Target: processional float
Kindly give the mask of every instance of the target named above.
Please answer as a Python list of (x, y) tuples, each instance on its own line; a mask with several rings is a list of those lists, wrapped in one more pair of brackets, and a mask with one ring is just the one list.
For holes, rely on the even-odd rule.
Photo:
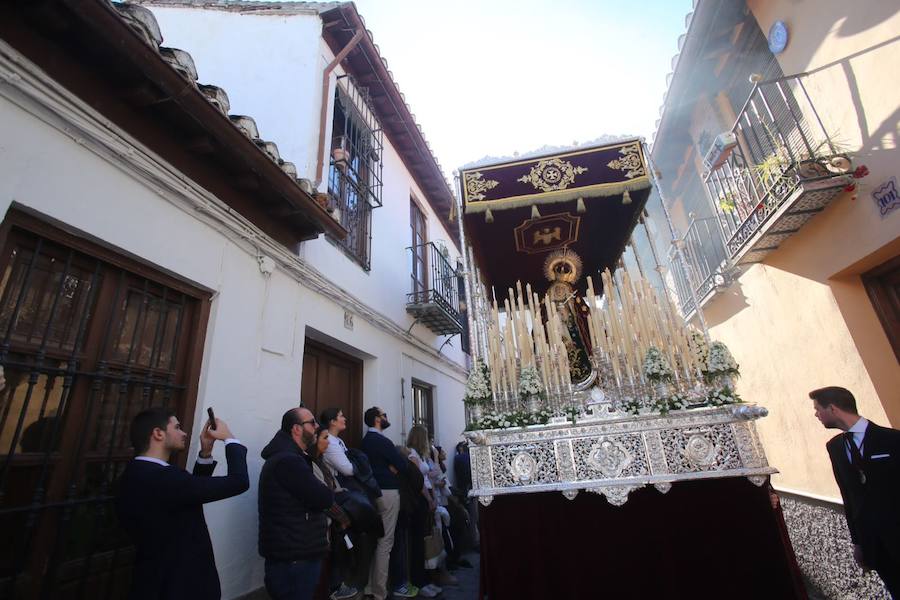
[(474, 365), (466, 388), (467, 428), (473, 471), (473, 493), (485, 507), (498, 495), (558, 490), (571, 499), (581, 490), (602, 494), (613, 505), (623, 505), (632, 491), (651, 484), (664, 494), (679, 481), (742, 476), (761, 486), (775, 470), (768, 465), (753, 422), (766, 414), (766, 409), (741, 401), (734, 390), (738, 367), (725, 346), (686, 325), (665, 290), (650, 284), (651, 271), (660, 265), (643, 265), (637, 252), (631, 269), (625, 268), (623, 254), (639, 233), (657, 256), (643, 216), (652, 181), (641, 140), (627, 139), (611, 144), (466, 168), (459, 173), (470, 338)]

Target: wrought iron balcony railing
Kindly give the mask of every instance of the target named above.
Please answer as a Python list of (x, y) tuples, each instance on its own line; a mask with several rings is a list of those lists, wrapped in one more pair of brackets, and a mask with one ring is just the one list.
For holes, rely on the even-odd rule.
[(731, 132), (735, 138), (713, 147), (706, 157), (712, 169), (703, 177), (719, 218), (728, 256), (736, 264), (759, 262), (823, 208), (850, 182), (851, 161), (826, 130), (799, 75), (781, 78), (756, 84), (739, 114)]
[[(685, 235), (679, 240), (675, 241), (686, 264), (679, 264), (671, 270), (683, 315), (687, 317), (695, 310), (695, 302), (702, 304), (706, 298), (712, 294), (718, 286), (725, 284), (730, 277), (730, 265), (720, 230), (714, 217), (692, 220)], [(676, 264), (674, 248), (670, 253), (670, 263)]]
[(459, 274), (443, 253), (433, 242), (409, 247), (411, 259), (411, 291), (407, 296), (407, 312), (438, 335), (447, 335), (461, 333), (463, 328), (460, 310), (459, 285)]

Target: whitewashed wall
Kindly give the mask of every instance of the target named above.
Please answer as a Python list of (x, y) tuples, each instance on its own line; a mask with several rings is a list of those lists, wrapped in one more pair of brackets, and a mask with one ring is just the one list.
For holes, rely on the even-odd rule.
[[(225, 598), (238, 596), (262, 586), (263, 568), (257, 553), (257, 509), (256, 484), (261, 464), (259, 453), (279, 425), (281, 413), (298, 403), (304, 342), (307, 334), (329, 340), (364, 359), (364, 406), (378, 404), (394, 415), (400, 415), (400, 380), (414, 377), (435, 385), (438, 440), (446, 446), (453, 445), (463, 427), (462, 394), (465, 379), (460, 367), (435, 358), (431, 353), (386, 331), (385, 327), (357, 315), (353, 331), (344, 328), (344, 308), (335, 301), (301, 285), (299, 277), (283, 262), (269, 278), (260, 273), (254, 249), (227, 227), (206, 218), (193, 203), (209, 202), (208, 193), (186, 181), (175, 193), (152, 177), (184, 178), (173, 169), (139, 147), (138, 155), (155, 164), (150, 175), (137, 173), (124, 153), (117, 156), (78, 128), (114, 138), (119, 132), (62, 92), (43, 105), (5, 87), (0, 92), (0, 214), (5, 214), (13, 202), (38, 212), (214, 292), (194, 422), (200, 424), (206, 407), (212, 406), (249, 448), (251, 490), (239, 497), (209, 505), (206, 509)], [(384, 306), (403, 300), (375, 285), (361, 290), (359, 299)], [(404, 274), (387, 256), (377, 260), (376, 267)], [(369, 277), (357, 270), (352, 277), (372, 282), (380, 278), (374, 271)], [(327, 263), (337, 258), (322, 256), (319, 268), (327, 272)], [(410, 416), (411, 394), (407, 388), (405, 413)], [(399, 424), (387, 432), (399, 442)], [(78, 127), (72, 127), (72, 114), (79, 110)], [(439, 340), (422, 335), (422, 340), (435, 345)], [(392, 227), (408, 230), (408, 214), (404, 223)], [(194, 439), (191, 456), (198, 450)]]
[[(233, 114), (248, 114), (256, 120), (262, 137), (277, 143), (283, 159), (296, 163), (300, 176), (315, 181), (322, 88), (322, 73), (335, 56), (321, 38), (322, 20), (314, 13), (285, 16), (150, 6), (163, 32), (164, 44), (188, 51), (194, 58), (201, 82), (220, 86), (228, 92)], [(453, 264), (458, 256), (450, 234), (446, 231), (387, 137), (383, 157), (383, 206), (373, 211), (373, 222), (371, 271), (367, 272), (324, 237), (301, 244), (301, 256), (327, 274), (343, 288), (398, 323), (413, 324), (405, 311), (406, 294), (410, 291), (410, 246), (409, 200), (412, 194), (426, 210), (429, 241), (446, 240)], [(330, 76), (328, 116), (325, 121), (326, 139), (330, 139), (336, 78), (344, 72), (338, 66)], [(443, 350), (453, 360), (465, 365), (458, 338)], [(443, 340), (417, 324), (415, 331), (417, 336), (439, 347)], [(325, 144), (323, 179), (327, 179), (330, 144)], [(319, 189), (325, 190), (328, 182), (323, 180)]]

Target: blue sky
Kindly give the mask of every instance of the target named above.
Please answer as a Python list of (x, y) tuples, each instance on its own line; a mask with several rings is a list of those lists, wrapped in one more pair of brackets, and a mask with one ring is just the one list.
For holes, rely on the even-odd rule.
[(692, 0), (639, 0), (631, 3), (606, 0), (508, 1), (356, 0), (357, 6), (446, 173), (486, 155), (497, 156), (529, 151), (544, 145), (562, 145), (588, 141), (605, 134), (634, 134), (649, 137), (653, 131), (678, 38), (685, 31), (684, 18), (691, 9)]

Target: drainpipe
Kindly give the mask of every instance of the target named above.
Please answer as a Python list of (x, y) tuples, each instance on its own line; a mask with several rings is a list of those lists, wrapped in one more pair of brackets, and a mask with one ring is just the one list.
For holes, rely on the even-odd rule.
[(324, 69), (322, 83), (322, 92), (320, 116), (317, 162), (316, 177), (314, 188), (317, 190), (323, 179), (324, 155), (325, 145), (326, 123), (328, 109), (330, 74), (355, 47), (362, 38), (365, 33), (363, 29), (358, 29), (347, 44)]

